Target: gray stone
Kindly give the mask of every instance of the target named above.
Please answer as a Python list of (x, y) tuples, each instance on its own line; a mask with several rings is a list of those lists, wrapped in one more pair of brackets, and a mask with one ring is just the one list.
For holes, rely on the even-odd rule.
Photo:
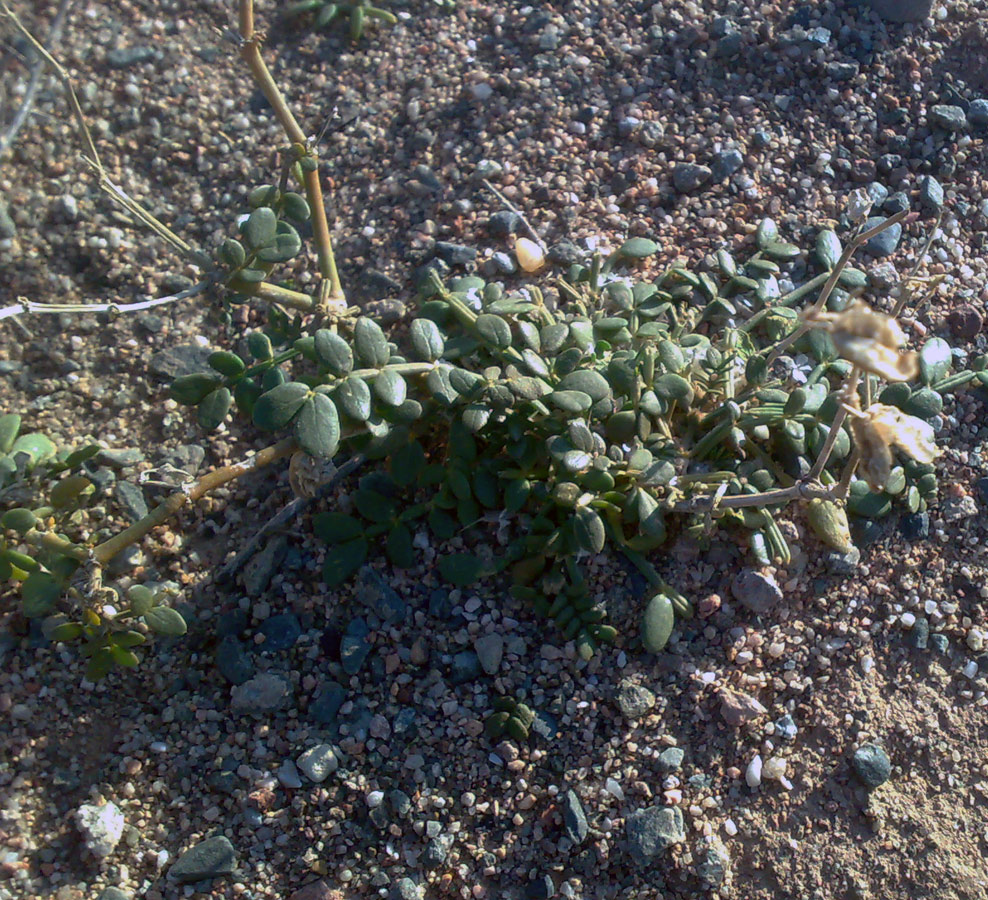
[(854, 754), (852, 761), (853, 768), (860, 780), (870, 789), (874, 789), (885, 783), (891, 775), (891, 762), (886, 752), (879, 746), (872, 744), (867, 744), (860, 747)]
[(854, 62), (839, 62), (835, 61), (828, 64), (826, 70), (829, 77), (833, 80), (839, 82), (844, 82), (852, 79), (859, 73), (859, 64)]
[(660, 753), (658, 760), (659, 767), (663, 772), (668, 773), (678, 770), (681, 766), (685, 757), (685, 753), (681, 748), (675, 747), (670, 747)]
[(216, 664), (219, 671), (227, 681), (234, 685), (242, 685), (251, 679), (255, 673), (255, 666), (244, 646), (236, 637), (228, 636), (221, 640), (216, 652)]
[(172, 450), (162, 454), (161, 463), (173, 466), (191, 476), (198, 472), (205, 458), (205, 451), (200, 445), (180, 445)]
[(568, 790), (564, 796), (563, 803), (563, 827), (566, 837), (576, 845), (580, 845), (587, 838), (589, 827), (585, 813), (579, 798), (573, 790)]
[(727, 877), (730, 870), (730, 857), (727, 849), (720, 837), (712, 836), (708, 842), (702, 845), (698, 854), (700, 861), (697, 866), (697, 875), (706, 883), (715, 888), (723, 884)]
[(339, 762), (334, 749), (331, 745), (323, 743), (314, 746), (307, 750), (297, 759), (296, 763), (299, 770), (314, 782), (320, 783), (339, 768)]
[(495, 275), (499, 274), (510, 275), (515, 274), (517, 270), (517, 266), (510, 255), (501, 251), (497, 251), (491, 255), (488, 266), (492, 266)]
[(922, 21), (930, 15), (934, 0), (870, 0), (871, 7), (880, 17), (888, 21), (900, 23)]
[(620, 119), (617, 124), (618, 135), (623, 138), (629, 137), (642, 127), (642, 120), (636, 117), (628, 116)]
[(678, 193), (691, 193), (710, 180), (712, 173), (711, 169), (705, 166), (692, 163), (680, 163), (674, 167), (672, 175), (673, 185)]
[(403, 791), (399, 789), (394, 789), (388, 792), (387, 798), (389, 803), (395, 814), (401, 817), (407, 816), (411, 812), (412, 806), (411, 798)]
[(243, 572), (243, 583), (245, 591), (249, 597), (254, 598), (260, 597), (266, 590), (271, 579), (283, 562), (288, 550), (288, 539), (283, 535), (278, 535), (267, 542), (264, 547), (251, 558), (245, 566)]
[(474, 680), (480, 676), (482, 670), (478, 654), (472, 651), (463, 651), (453, 656), (450, 678), (453, 684), (462, 684)]
[(144, 555), (142, 550), (135, 545), (130, 545), (119, 552), (109, 560), (107, 567), (110, 574), (119, 575), (130, 571), (144, 563)]
[(148, 368), (151, 373), (162, 378), (171, 379), (184, 375), (212, 371), (208, 365), (208, 359), (212, 351), (207, 347), (201, 347), (197, 345), (181, 345), (160, 351), (152, 356), (148, 364)]
[(127, 69), (156, 59), (157, 54), (154, 48), (149, 46), (135, 46), (133, 47), (110, 50), (106, 55), (106, 61), (108, 66), (114, 69)]
[(425, 850), (422, 856), (422, 862), (425, 867), (429, 869), (436, 869), (443, 865), (448, 857), (450, 851), (454, 842), (454, 836), (451, 834), (440, 834), (428, 842)]
[(640, 719), (651, 709), (655, 706), (656, 700), (654, 693), (645, 687), (625, 678), (619, 685), (617, 696), (617, 704), (623, 716), (630, 720)]
[(938, 211), (942, 208), (944, 201), (944, 189), (934, 177), (927, 175), (922, 181), (920, 187), (920, 200), (922, 205), (926, 206)]
[(263, 650), (277, 651), (289, 649), (296, 643), (302, 632), (301, 626), (296, 616), (292, 612), (269, 617), (263, 622), (258, 630), (265, 638), (264, 643), (260, 645)]
[(822, 27), (815, 27), (808, 31), (806, 37), (806, 42), (815, 47), (822, 47), (827, 45), (831, 41), (832, 33), (829, 29)]
[(643, 122), (637, 133), (638, 142), (647, 148), (651, 148), (657, 145), (665, 137), (664, 127), (662, 122), (651, 120)]
[(116, 887), (111, 886), (104, 889), (99, 895), (98, 900), (132, 900), (131, 895)]
[(99, 451), (94, 458), (96, 463), (119, 469), (137, 465), (144, 461), (145, 457), (144, 453), (136, 448), (104, 448)]
[(916, 620), (913, 627), (908, 634), (908, 641), (910, 645), (916, 649), (923, 650), (928, 648), (930, 636), (930, 627), (928, 619), (921, 617)]
[(583, 260), (585, 255), (576, 244), (564, 240), (550, 246), (547, 255), (548, 259), (553, 262), (566, 265), (571, 265), (579, 263)]
[(103, 859), (112, 854), (123, 834), (125, 823), (124, 815), (113, 802), (100, 805), (85, 804), (79, 807), (75, 814), (77, 824), (87, 849), (93, 856)]
[(435, 250), (438, 256), (451, 266), (456, 265), (465, 265), (474, 261), (477, 255), (477, 249), (471, 247), (443, 241), (437, 241), (435, 245)]
[(948, 496), (941, 501), (941, 514), (944, 521), (950, 523), (961, 521), (978, 515), (978, 507), (973, 497), (967, 496), (958, 497)]
[(407, 612), (407, 604), (381, 575), (376, 569), (368, 565), (361, 568), (358, 577), (360, 597), (362, 601), (368, 604), (386, 622), (400, 621), (404, 619)]
[(345, 672), (350, 675), (356, 674), (364, 664), (372, 648), (367, 639), (369, 629), (364, 620), (358, 617), (353, 619), (348, 625), (346, 633), (342, 637), (340, 647), (340, 654), (341, 664)]
[(739, 150), (735, 149), (727, 149), (715, 155), (712, 161), (711, 169), (712, 179), (717, 182), (723, 181), (739, 170), (743, 166), (744, 160), (743, 156)]
[(848, 552), (833, 550), (826, 552), (824, 559), (825, 566), (828, 573), (840, 576), (849, 576), (854, 575), (860, 562), (861, 554), (857, 547), (852, 547)]
[(409, 877), (403, 877), (394, 884), (389, 895), (389, 900), (422, 900), (423, 896), (422, 889), (417, 885)]
[(141, 488), (130, 482), (122, 481), (116, 484), (115, 493), (118, 501), (133, 523), (148, 515), (148, 507)]
[(337, 682), (329, 682), (322, 687), (319, 695), (308, 705), (308, 715), (314, 721), (320, 724), (331, 724), (335, 722), (340, 708), (346, 699), (346, 689)]
[(657, 805), (635, 811), (626, 818), (626, 830), (631, 857), (638, 866), (645, 866), (658, 854), (685, 840), (683, 817), (682, 811), (677, 807), (665, 807)]
[(949, 639), (942, 633), (938, 632), (930, 635), (929, 642), (933, 651), (942, 655), (946, 655), (949, 649)]
[(231, 695), (231, 710), (236, 713), (254, 715), (261, 715), (283, 709), (290, 705), (292, 694), (291, 684), (285, 677), (272, 673), (262, 673), (233, 688)]
[(500, 238), (505, 238), (515, 234), (522, 226), (520, 215), (513, 211), (507, 210), (493, 213), (489, 218), (487, 226), (489, 232), (492, 236)]
[(795, 740), (798, 733), (798, 729), (791, 715), (787, 713), (774, 722), (774, 734), (782, 739), (790, 741)]
[(970, 103), (967, 113), (967, 118), (971, 125), (980, 128), (988, 127), (988, 99), (982, 99), (978, 98)]
[(236, 852), (229, 839), (224, 836), (215, 836), (202, 841), (183, 853), (171, 867), (168, 875), (182, 883), (192, 883), (233, 873), (236, 866)]
[(896, 192), (891, 194), (887, 197), (882, 205), (883, 210), (890, 215), (893, 215), (909, 208), (910, 204), (908, 196), (903, 192)]
[(743, 35), (739, 32), (732, 32), (719, 39), (715, 45), (714, 50), (714, 57), (721, 59), (731, 59), (739, 55), (743, 47)]
[(962, 107), (945, 104), (939, 104), (931, 107), (928, 112), (928, 116), (931, 123), (947, 131), (954, 132), (966, 131), (967, 125), (967, 117)]
[(734, 577), (731, 586), (733, 596), (740, 604), (758, 615), (765, 614), (775, 607), (783, 598), (782, 592), (773, 575), (765, 575), (753, 569), (745, 568)]
[(276, 774), (280, 784), (287, 789), (298, 789), (302, 787), (302, 782), (299, 776), (298, 770), (294, 762), (290, 760), (284, 760), (282, 764), (277, 771)]
[[(902, 228), (900, 223), (896, 223), (865, 242), (864, 248), (875, 257), (885, 257), (891, 255), (897, 247), (902, 235)], [(864, 222), (863, 230), (867, 230), (884, 221), (883, 217), (871, 217)]]
[(889, 195), (889, 191), (887, 187), (881, 183), (876, 181), (869, 184), (866, 189), (869, 198), (872, 202), (873, 208), (880, 208), (887, 199)]
[(481, 667), (486, 674), (493, 675), (498, 671), (502, 660), (504, 648), (504, 638), (499, 634), (494, 633), (482, 636), (476, 640), (474, 646)]
[(0, 200), (0, 239), (12, 239), (16, 234), (16, 226), (9, 214), (8, 206), (4, 201)]

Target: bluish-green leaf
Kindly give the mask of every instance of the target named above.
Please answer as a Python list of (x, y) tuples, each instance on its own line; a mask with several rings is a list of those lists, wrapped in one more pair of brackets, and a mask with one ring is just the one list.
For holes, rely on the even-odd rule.
[(335, 405), (331, 399), (322, 393), (314, 393), (304, 400), (295, 423), (295, 433), (299, 446), (311, 456), (328, 459), (335, 455), (339, 447), (341, 432), (339, 416)]
[(276, 430), (287, 426), (301, 409), (310, 391), (307, 385), (297, 382), (287, 382), (271, 389), (261, 396), (254, 405), (253, 414), (253, 421), (256, 426), (264, 430)]
[(323, 580), (330, 589), (340, 586), (352, 576), (363, 564), (366, 559), (369, 547), (365, 538), (361, 537), (332, 547), (327, 550), (323, 566)]
[(362, 378), (355, 376), (350, 376), (338, 385), (333, 395), (345, 415), (359, 422), (365, 422), (370, 418), (372, 397), (370, 389)]
[(381, 402), (392, 407), (398, 407), (405, 401), (407, 394), (407, 385), (403, 377), (398, 373), (390, 369), (385, 369), (373, 382), (373, 392)]
[(445, 347), (445, 342), (443, 336), (435, 322), (428, 319), (417, 318), (413, 321), (410, 327), (410, 339), (415, 353), (424, 360), (432, 362), (441, 358)]
[(184, 635), (187, 630), (186, 622), (179, 612), (169, 607), (159, 606), (150, 610), (144, 614), (144, 619), (149, 628), (158, 635), (169, 637), (176, 637)]
[(34, 572), (28, 576), (21, 586), (22, 607), (24, 615), (29, 618), (36, 618), (48, 614), (61, 594), (63, 589), (61, 584), (49, 574), (42, 572)]
[(267, 207), (260, 207), (252, 212), (242, 227), (244, 237), (250, 249), (257, 250), (274, 242), (277, 231), (278, 220), (273, 210)]
[(215, 430), (224, 420), (232, 404), (232, 393), (227, 387), (220, 387), (207, 395), (200, 403), (197, 409), (197, 420), (200, 426), (206, 431)]
[(482, 574), (483, 566), (479, 558), (470, 553), (458, 553), (442, 557), (439, 561), (439, 571), (446, 580), (459, 587), (466, 587), (474, 583)]
[(353, 353), (348, 343), (339, 335), (327, 329), (318, 329), (314, 337), (314, 349), (320, 363), (333, 374), (339, 376), (346, 375), (352, 370), (354, 362)]
[(388, 349), (386, 336), (378, 324), (372, 319), (365, 317), (357, 318), (354, 330), (354, 344), (357, 357), (366, 367), (381, 367), (387, 364), (390, 355)]

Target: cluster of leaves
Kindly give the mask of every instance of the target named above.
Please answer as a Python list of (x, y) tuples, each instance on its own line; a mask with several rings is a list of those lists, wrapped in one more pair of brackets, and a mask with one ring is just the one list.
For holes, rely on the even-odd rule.
[[(169, 592), (134, 584), (128, 592), (129, 603), (121, 608), (80, 603), (89, 585), (79, 587), (78, 580), (88, 576), (91, 550), (106, 533), (98, 527), (106, 512), (100, 504), (107, 499), (88, 475), (88, 467), (100, 448), (90, 444), (75, 450), (60, 449), (43, 433), (20, 434), (21, 417), (13, 413), (0, 416), (0, 504), (4, 510), (0, 520), (0, 581), (12, 580), (19, 584), (22, 614), (29, 619), (45, 619), (45, 631), (53, 641), (78, 642), (81, 654), (89, 660), (87, 675), (92, 681), (106, 674), (113, 666), (132, 667), (140, 662), (133, 649), (145, 643), (148, 632), (171, 637), (184, 634), (187, 626), (179, 613), (164, 604)], [(115, 593), (100, 592), (103, 599), (115, 599)], [(67, 599), (71, 603), (60, 610), (58, 601)]]
[(494, 701), (494, 712), (485, 719), (485, 733), (490, 740), (496, 741), (505, 735), (519, 742), (528, 741), (530, 730), (535, 720), (535, 714), (529, 706), (509, 696), (501, 696)]
[[(760, 563), (786, 563), (791, 552), (776, 522), (779, 505), (721, 508), (707, 501), (789, 487), (807, 473), (826, 443), (851, 367), (825, 329), (810, 330), (794, 345), (794, 355), (767, 362), (772, 349), (801, 324), (793, 305), (809, 293), (804, 287), (781, 295), (781, 267), (802, 254), (766, 219), (757, 230), (755, 251), (741, 264), (724, 250), (708, 272), (672, 267), (651, 281), (634, 281), (634, 266), (659, 250), (652, 240), (632, 238), (608, 258), (574, 266), (558, 281), (560, 300), (550, 304), (535, 286), (513, 295), (474, 276), (454, 280), (448, 290), (435, 275), (422, 286), (419, 316), (409, 323), (401, 350), (370, 317), (359, 317), (274, 346), (261, 332), (247, 338), (254, 365), (223, 351), (210, 360), (219, 374), (186, 376), (172, 385), (173, 398), (200, 407), (222, 390), (224, 415), (231, 399), (263, 431), (292, 430), (300, 448), (327, 459), (342, 451), (387, 461), (387, 467), (364, 478), (351, 496), (352, 511), (317, 515), (316, 531), (330, 546), (323, 575), (330, 586), (340, 584), (362, 565), (378, 538), (397, 567), (415, 564), (414, 532), (421, 523), (441, 542), (478, 524), (514, 521), (518, 528), (495, 561), (460, 553), (442, 558), (438, 569), (452, 583), (465, 585), (484, 575), (510, 571), (517, 595), (558, 626), (586, 658), (616, 635), (588, 589), (579, 561), (611, 544), (637, 562), (677, 615), (690, 616), (689, 603), (661, 582), (643, 557), (667, 541), (672, 520), (702, 542), (715, 523), (743, 528)], [(920, 384), (895, 383), (880, 392), (879, 400), (929, 421), (942, 410), (943, 395), (985, 375), (983, 363), (951, 376), (949, 346), (935, 337), (920, 350)], [(897, 500), (908, 510), (922, 510), (937, 488), (932, 464), (903, 461), (876, 492), (864, 479), (851, 480), (848, 510), (872, 518), (887, 514)], [(861, 270), (845, 269), (827, 305), (832, 314), (847, 309), (868, 283)], [(854, 428), (840, 426), (821, 479), (834, 484), (854, 445)], [(813, 251), (824, 279), (842, 253), (837, 234), (824, 230)], [(811, 516), (825, 540), (844, 510), (828, 501)], [(879, 383), (869, 375), (869, 397)]]
[(397, 17), (389, 11), (371, 4), (370, 0), (354, 0), (342, 3), (329, 0), (299, 0), (288, 5), (285, 10), (285, 16), (290, 19), (312, 16), (312, 27), (317, 30), (328, 28), (335, 22), (349, 18), (349, 34), (354, 43), (360, 42), (369, 21), (383, 22), (388, 25), (397, 24)]

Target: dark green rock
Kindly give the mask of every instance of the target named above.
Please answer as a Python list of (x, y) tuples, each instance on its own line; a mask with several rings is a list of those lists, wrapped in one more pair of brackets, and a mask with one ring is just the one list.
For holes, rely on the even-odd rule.
[(854, 754), (852, 761), (853, 768), (860, 780), (870, 789), (874, 789), (885, 783), (891, 775), (891, 762), (886, 752), (880, 747), (874, 744), (867, 744), (860, 747)]
[(191, 883), (233, 873), (236, 865), (236, 852), (230, 841), (224, 836), (216, 836), (202, 841), (183, 853), (169, 870), (169, 876), (183, 883)]

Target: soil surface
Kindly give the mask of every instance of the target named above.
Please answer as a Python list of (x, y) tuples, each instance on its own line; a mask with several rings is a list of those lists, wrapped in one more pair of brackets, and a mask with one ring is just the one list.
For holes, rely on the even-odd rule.
[[(594, 587), (624, 637), (588, 663), (497, 583), (451, 591), (434, 569), (438, 549), (426, 538), (418, 566), (393, 570), (380, 556), (343, 589), (328, 591), (319, 578), (326, 547), (311, 534), (311, 510), (281, 530), (232, 581), (214, 576), (293, 497), (285, 465), (239, 480), (157, 530), (118, 568), (122, 582), (171, 582), (191, 623), (189, 637), (148, 650), (140, 668), (90, 685), (76, 656), (20, 615), (15, 591), (0, 594), (0, 898), (5, 898), (358, 897), (812, 898), (816, 900), (969, 899), (988, 897), (988, 646), (986, 394), (973, 389), (949, 400), (938, 420), (940, 495), (925, 515), (855, 523), (861, 561), (838, 560), (806, 534), (789, 570), (772, 571), (784, 597), (760, 616), (734, 601), (732, 576), (753, 562), (730, 536), (716, 535), (708, 551), (680, 540), (654, 560), (667, 578), (711, 614), (680, 626), (659, 657), (635, 649), (643, 587), (621, 559), (593, 560)], [(910, 341), (941, 334), (958, 350), (957, 367), (986, 350), (988, 182), (985, 3), (951, 2), (915, 24), (887, 24), (858, 3), (635, 2), (488, 3), (460, 0), (450, 12), (427, 0), (407, 0), (393, 29), (374, 28), (355, 50), (340, 31), (283, 24), (274, 2), (257, 2), (266, 58), (307, 133), (319, 134), (333, 238), (349, 300), (394, 325), (415, 307), (414, 270), (441, 253), (458, 276), (477, 271), (512, 288), (532, 282), (514, 270), (513, 242), (490, 217), (506, 208), (482, 183), (486, 177), (520, 210), (560, 259), (646, 234), (660, 243), (659, 266), (681, 259), (701, 268), (716, 249), (749, 247), (757, 221), (772, 215), (786, 238), (809, 250), (818, 227), (838, 227), (852, 190), (866, 187), (887, 214), (899, 198), (916, 212), (888, 258), (860, 257), (871, 278), (866, 298), (887, 307), (943, 217), (919, 276), (944, 276), (928, 299), (905, 310)], [(76, 0), (53, 52), (70, 73), (108, 177), (192, 245), (210, 250), (233, 232), (249, 189), (276, 179), (284, 137), (236, 53), (234, 3), (215, 0)], [(133, 450), (99, 456), (109, 524), (119, 529), (161, 490), (119, 486), (167, 478), (164, 466), (201, 473), (265, 446), (262, 437), (236, 420), (205, 438), (186, 409), (165, 398), (171, 376), (201, 366), (206, 350), (240, 348), (245, 330), (265, 324), (261, 307), (238, 306), (228, 319), (214, 294), (128, 314), (31, 314), (0, 320), (0, 407), (65, 444)], [(43, 76), (32, 113), (0, 168), (0, 302), (135, 303), (189, 288), (199, 271), (116, 208), (95, 182), (57, 79)], [(0, 18), (0, 111), (5, 129), (29, 81), (30, 47)], [(482, 723), (500, 694), (524, 696), (541, 717), (529, 743), (489, 743)], [(125, 828), (105, 860), (92, 855), (75, 816), (82, 804), (117, 806)], [(175, 860), (220, 834), (231, 842), (233, 865), (180, 885)], [(643, 864), (635, 862), (642, 810), (682, 817), (682, 832)], [(855, 771), (854, 756), (875, 747), (890, 760), (889, 779), (870, 790)], [(317, 783), (292, 762), (329, 743), (338, 769)], [(10, 5), (42, 39), (58, 4), (14, 2)], [(245, 694), (242, 673), (285, 691), (284, 702), (267, 706)], [(292, 263), (297, 288), (314, 289), (312, 253)], [(490, 672), (477, 668), (496, 637), (504, 641)], [(325, 505), (347, 507), (350, 480)], [(779, 777), (752, 778), (754, 757)], [(803, 535), (796, 509), (782, 529)]]

